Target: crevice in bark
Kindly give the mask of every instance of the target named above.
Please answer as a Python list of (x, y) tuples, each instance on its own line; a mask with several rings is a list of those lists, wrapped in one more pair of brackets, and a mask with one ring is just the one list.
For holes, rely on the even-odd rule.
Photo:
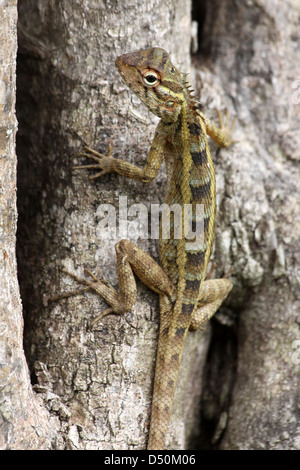
[(192, 20), (197, 22), (198, 24), (198, 49), (201, 50), (202, 46), (203, 32), (204, 24), (205, 24), (207, 8), (206, 1), (201, 1), (193, 0), (192, 3)]
[(16, 148), (18, 159), (17, 185), (18, 189), (17, 199), (18, 211), (17, 248), (18, 272), (18, 276), (23, 307), (24, 323), (24, 347), (28, 362), (30, 367), (30, 346), (26, 340), (28, 331), (31, 330), (29, 313), (36, 296), (34, 290), (33, 267), (38, 259), (37, 253), (41, 253), (42, 247), (37, 244), (38, 237), (38, 228), (35, 222), (37, 214), (41, 213), (41, 197), (42, 185), (40, 184), (42, 179), (41, 170), (30, 157), (32, 151), (33, 145), (31, 141), (32, 129), (35, 122), (39, 121), (38, 117), (40, 113), (39, 106), (39, 101), (33, 92), (32, 88), (32, 84), (37, 68), (36, 60), (23, 53), (20, 47), (18, 52), (17, 61), (17, 103), (16, 107), (18, 122), (18, 132), (16, 142)]
[(232, 393), (236, 375), (237, 355), (238, 344), (237, 343), (236, 324), (229, 325), (223, 324), (216, 320), (212, 320), (212, 335), (204, 372), (204, 387), (202, 395), (201, 414), (201, 424), (199, 446), (199, 450), (217, 449), (221, 438), (226, 428), (228, 417), (228, 411), (230, 406)]
[[(51, 110), (55, 109), (56, 116), (63, 111), (63, 100), (60, 100), (60, 94), (66, 87), (66, 77), (59, 77), (54, 68), (46, 56), (41, 44), (36, 43), (34, 39), (26, 35), (20, 26), (19, 37), (19, 47), (17, 59), (17, 103), (16, 107), (18, 122), (18, 131), (16, 145), (18, 160), (18, 193), (17, 197), (18, 213), (17, 246), (18, 275), (24, 315), (24, 347), (32, 378), (34, 383), (33, 364), (37, 356), (37, 351), (32, 348), (31, 339), (34, 335), (43, 310), (43, 295), (47, 290), (41, 288), (43, 274), (47, 261), (52, 258), (51, 240), (57, 229), (49, 214), (49, 207), (61, 207), (63, 203), (63, 192), (59, 190), (59, 176), (57, 172), (58, 168), (68, 164), (68, 160), (62, 158), (58, 166), (55, 162), (55, 155), (60, 153), (56, 149), (65, 147), (60, 130), (53, 121)], [(48, 220), (46, 233), (44, 229), (45, 220)], [(22, 24), (22, 14), (19, 18), (20, 25)], [(45, 201), (50, 205), (46, 209)], [(39, 342), (42, 348), (43, 340)]]

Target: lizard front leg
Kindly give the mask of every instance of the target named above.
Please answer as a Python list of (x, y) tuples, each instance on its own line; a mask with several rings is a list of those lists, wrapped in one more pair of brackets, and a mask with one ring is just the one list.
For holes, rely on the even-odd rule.
[(51, 300), (56, 300), (73, 295), (79, 294), (88, 290), (92, 290), (103, 298), (110, 306), (95, 319), (89, 327), (93, 326), (106, 315), (113, 312), (119, 314), (125, 313), (131, 309), (136, 300), (137, 290), (133, 272), (140, 278), (140, 280), (152, 290), (160, 295), (166, 296), (171, 299), (174, 297), (174, 287), (172, 283), (161, 267), (146, 253), (136, 245), (128, 240), (122, 240), (115, 245), (117, 260), (117, 268), (119, 283), (119, 289), (118, 291), (111, 286), (105, 281), (97, 278), (90, 272), (86, 271), (93, 279), (89, 281), (78, 277), (64, 270), (68, 274), (74, 278), (78, 282), (86, 286), (82, 289), (57, 296)]
[(219, 127), (215, 125), (212, 121), (207, 118), (200, 112), (199, 113), (200, 118), (204, 121), (207, 133), (219, 146), (224, 148), (230, 146), (233, 142), (232, 135), (236, 120), (234, 117), (230, 125), (230, 116), (228, 111), (226, 112), (225, 121), (224, 123), (220, 112), (218, 110), (219, 123)]
[(77, 157), (85, 157), (94, 160), (96, 164), (74, 166), (73, 169), (89, 169), (100, 170), (95, 174), (90, 176), (90, 179), (94, 179), (106, 174), (114, 172), (122, 176), (143, 182), (150, 182), (155, 178), (162, 163), (166, 140), (165, 135), (165, 130), (163, 124), (159, 121), (155, 134), (147, 159), (144, 169), (139, 167), (126, 161), (114, 158), (112, 155), (111, 145), (108, 146), (108, 156), (97, 152), (89, 147), (85, 147), (85, 151), (78, 154)]

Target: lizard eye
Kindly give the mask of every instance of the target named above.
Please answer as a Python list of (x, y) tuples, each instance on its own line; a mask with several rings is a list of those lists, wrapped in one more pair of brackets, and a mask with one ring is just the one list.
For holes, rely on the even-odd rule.
[(160, 78), (159, 74), (153, 71), (147, 71), (143, 76), (144, 85), (152, 87), (158, 84), (160, 80)]

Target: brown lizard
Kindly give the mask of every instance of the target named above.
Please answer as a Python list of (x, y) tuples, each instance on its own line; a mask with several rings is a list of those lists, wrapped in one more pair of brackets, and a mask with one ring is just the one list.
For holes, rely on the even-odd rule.
[[(160, 295), (160, 328), (157, 354), (148, 449), (164, 449), (176, 383), (187, 331), (201, 328), (215, 313), (232, 288), (232, 282), (225, 277), (221, 279), (205, 280), (207, 268), (214, 244), (216, 220), (216, 199), (214, 167), (208, 145), (207, 135), (211, 136), (219, 146), (226, 147), (232, 143), (233, 122), (230, 127), (228, 116), (224, 127), (220, 116), (220, 129), (202, 114), (196, 105), (185, 75), (177, 70), (171, 62), (168, 53), (160, 48), (152, 48), (123, 55), (117, 58), (116, 66), (122, 78), (128, 86), (160, 120), (144, 169), (112, 157), (111, 147), (107, 156), (86, 147), (86, 152), (79, 154), (97, 161), (92, 165), (81, 165), (73, 168), (95, 168), (99, 170), (93, 178), (112, 172), (143, 182), (148, 182), (155, 179), (164, 157), (166, 164), (168, 181), (167, 186), (166, 204), (170, 207), (170, 237), (167, 236), (167, 224), (163, 222), (160, 229), (159, 250), (160, 267), (152, 258), (129, 240), (121, 240), (116, 246), (119, 292), (86, 270), (93, 280), (82, 279), (67, 272), (80, 283), (86, 285), (82, 290), (56, 297), (70, 296), (87, 290), (95, 290), (110, 306), (93, 323), (102, 319), (104, 315), (113, 312), (121, 314), (130, 310), (136, 300), (136, 285), (133, 272), (151, 289)], [(182, 238), (175, 238), (175, 217), (172, 206), (177, 203), (182, 209), (189, 204), (191, 208), (190, 219), (185, 219), (183, 209), (180, 221), (182, 225)], [(188, 221), (195, 238), (200, 225), (204, 236), (197, 244), (187, 232)], [(200, 219), (196, 209), (199, 204), (203, 210)]]

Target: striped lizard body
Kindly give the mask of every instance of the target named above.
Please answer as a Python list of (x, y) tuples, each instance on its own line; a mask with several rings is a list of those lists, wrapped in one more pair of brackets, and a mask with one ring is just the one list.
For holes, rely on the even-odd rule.
[[(197, 109), (185, 76), (174, 67), (167, 52), (160, 48), (152, 48), (123, 55), (117, 58), (116, 67), (127, 85), (160, 120), (156, 130), (153, 142), (144, 168), (113, 158), (111, 152), (106, 156), (88, 148), (81, 155), (95, 160), (97, 164), (78, 166), (74, 168), (98, 168), (99, 172), (94, 177), (111, 172), (144, 182), (154, 180), (164, 157), (167, 171), (166, 214), (161, 219), (159, 246), (160, 266), (147, 254), (130, 241), (124, 239), (116, 245), (119, 286), (118, 291), (88, 272), (93, 277), (92, 281), (72, 276), (103, 297), (110, 306), (94, 323), (110, 312), (123, 313), (130, 310), (136, 299), (136, 287), (133, 272), (148, 286), (160, 295), (160, 328), (155, 375), (148, 449), (164, 449), (176, 383), (186, 336), (189, 329), (200, 328), (215, 312), (233, 287), (229, 279), (205, 280), (206, 271), (213, 247), (215, 235), (216, 205), (215, 174), (207, 139), (208, 134), (222, 147), (230, 146), (233, 125), (218, 128)], [(181, 231), (181, 236), (177, 236), (178, 227)]]

